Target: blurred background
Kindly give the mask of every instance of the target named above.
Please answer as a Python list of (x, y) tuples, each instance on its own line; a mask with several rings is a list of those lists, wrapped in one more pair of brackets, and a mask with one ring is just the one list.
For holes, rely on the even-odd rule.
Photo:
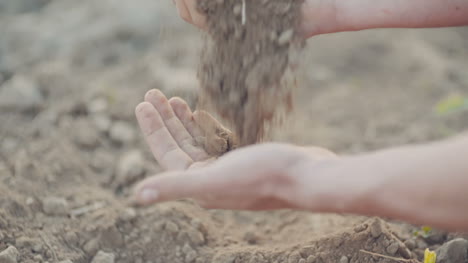
[[(39, 221), (42, 229), (52, 229), (50, 233), (61, 232), (55, 229), (75, 229), (82, 239), (92, 238), (94, 229), (80, 221), (59, 221), (40, 216), (42, 209), (35, 203), (45, 204), (43, 198), (51, 195), (58, 196), (74, 208), (85, 206), (114, 209), (122, 205), (114, 198), (127, 194), (135, 182), (160, 170), (141, 138), (133, 112), (147, 90), (158, 87), (169, 96), (178, 95), (194, 106), (197, 87), (196, 71), (203, 33), (180, 20), (171, 0), (79, 0), (0, 0), (0, 194), (0, 218), (14, 218), (9, 224), (19, 224), (18, 232), (10, 226), (3, 236), (16, 236), (34, 230)], [(283, 128), (275, 130), (273, 139), (301, 144), (311, 144), (327, 147), (341, 154), (358, 153), (398, 145), (434, 140), (458, 134), (468, 128), (468, 28), (403, 30), (374, 30), (318, 36), (309, 40), (304, 52), (302, 64), (298, 71), (295, 109)], [(71, 255), (83, 263), (96, 252), (84, 246), (85, 253), (67, 246), (53, 235), (47, 236), (60, 248), (59, 255)], [(309, 217), (300, 217), (295, 224), (284, 229), (290, 233), (303, 233), (302, 228), (294, 228), (304, 221), (314, 232), (325, 228), (328, 223), (312, 224)], [(250, 216), (242, 213), (242, 225), (252, 221), (264, 222), (260, 215)], [(109, 213), (102, 217), (91, 218), (93, 223), (100, 222), (114, 214)], [(153, 220), (148, 212), (146, 222)], [(153, 253), (152, 247), (148, 246), (148, 253)], [(341, 217), (340, 224), (348, 221)], [(277, 240), (289, 240), (279, 236)], [(125, 258), (123, 252), (118, 257)]]

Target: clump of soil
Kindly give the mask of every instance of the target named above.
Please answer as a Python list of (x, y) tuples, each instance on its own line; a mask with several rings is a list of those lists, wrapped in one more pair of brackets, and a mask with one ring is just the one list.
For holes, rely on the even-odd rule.
[(232, 126), (239, 139), (239, 146), (249, 145), (258, 142), (263, 138), (267, 125), (273, 123), (281, 109), (287, 109), (291, 107), (291, 86), (281, 83), (290, 63), (290, 52), (299, 50), (303, 45), (304, 41), (297, 29), (301, 18), (300, 11), (303, 0), (243, 0), (225, 0), (221, 1), (201, 0), (198, 4), (199, 10), (206, 16), (208, 31), (211, 37), (206, 41), (206, 45), (202, 55), (199, 76), (201, 86), (200, 103), (201, 107), (211, 107)]

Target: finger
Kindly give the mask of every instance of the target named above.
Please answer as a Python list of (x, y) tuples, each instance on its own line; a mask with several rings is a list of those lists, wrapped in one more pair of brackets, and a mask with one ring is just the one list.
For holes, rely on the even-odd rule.
[(150, 177), (139, 183), (135, 189), (134, 199), (138, 204), (145, 205), (149, 205), (158, 202), (162, 202), (182, 199), (187, 198), (192, 198), (196, 196), (201, 192), (210, 191), (210, 184), (203, 178), (206, 178), (202, 169), (192, 170), (177, 172), (171, 172), (160, 175)]
[(205, 16), (204, 16), (198, 12), (197, 1), (198, 0), (185, 0), (186, 6), (190, 14), (192, 21), (193, 24), (200, 28), (204, 29), (206, 25), (206, 21)]
[(191, 165), (193, 161), (178, 145), (165, 125), (160, 115), (153, 105), (147, 102), (143, 102), (138, 105), (136, 109), (136, 114), (140, 127), (144, 134), (146, 140), (149, 145), (154, 156), (158, 162), (164, 169), (171, 170), (178, 170), (185, 169)]
[(194, 160), (206, 159), (208, 156), (205, 151), (201, 148), (196, 146), (195, 140), (185, 128), (183, 124), (175, 114), (172, 108), (167, 99), (161, 91), (157, 90), (151, 90), (145, 95), (145, 100), (153, 105), (159, 113), (165, 125), (181, 149), (186, 153)]
[(190, 13), (186, 5), (185, 0), (175, 0), (176, 5), (178, 10), (179, 16), (187, 22), (189, 23), (193, 23), (193, 21)]
[[(185, 101), (177, 97), (169, 99), (169, 103), (175, 114), (185, 128), (192, 137), (193, 139), (203, 137), (203, 134), (201, 130), (195, 122), (193, 116), (193, 114), (188, 105)], [(200, 153), (191, 155), (194, 161), (201, 161), (206, 160), (209, 156), (203, 148), (204, 147), (197, 147), (200, 149)]]
[(195, 121), (193, 115), (193, 114), (188, 105), (185, 101), (177, 97), (176, 97), (169, 99), (169, 102), (174, 111), (176, 115), (182, 123), (187, 130), (194, 138), (197, 137), (203, 136), (202, 130), (198, 126)]

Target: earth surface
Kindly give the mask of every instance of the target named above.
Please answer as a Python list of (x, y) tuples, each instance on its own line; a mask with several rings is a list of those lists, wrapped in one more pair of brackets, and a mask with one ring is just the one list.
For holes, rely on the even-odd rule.
[[(415, 262), (422, 259), (425, 248), (436, 249), (448, 241), (462, 243), (461, 234), (432, 230), (426, 233), (416, 226), (392, 220), (346, 215), (319, 214), (293, 211), (257, 212), (206, 210), (189, 201), (171, 202), (146, 208), (132, 208), (126, 202), (133, 185), (143, 178), (161, 171), (142, 139), (134, 115), (134, 108), (142, 99), (147, 90), (157, 88), (169, 96), (181, 96), (194, 107), (197, 100), (198, 83), (196, 75), (204, 34), (180, 20), (171, 1), (61, 0), (0, 0), (0, 262), (83, 262), (201, 263), (205, 262), (228, 263), (248, 262), (295, 263)], [(468, 95), (468, 28), (414, 30), (375, 30), (319, 36), (310, 39), (303, 51), (301, 64), (296, 73), (295, 107), (282, 129), (276, 129), (271, 140), (326, 147), (340, 154), (354, 154), (398, 145), (436, 140), (458, 134), (468, 128), (468, 113), (455, 105)]]

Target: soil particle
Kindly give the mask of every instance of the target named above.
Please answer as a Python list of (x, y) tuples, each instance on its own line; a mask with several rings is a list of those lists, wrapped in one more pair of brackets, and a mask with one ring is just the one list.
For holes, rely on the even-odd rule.
[(120, 121), (116, 121), (110, 128), (109, 135), (112, 140), (118, 144), (123, 145), (129, 144), (133, 142), (135, 142), (134, 141), (136, 137), (136, 133), (133, 126), (126, 122)]
[(122, 155), (118, 163), (117, 169), (116, 180), (117, 185), (129, 185), (133, 183), (144, 175), (145, 171), (144, 162), (144, 157), (141, 151), (137, 150), (133, 150), (127, 152)]
[(446, 243), (436, 250), (437, 256), (437, 263), (456, 263), (467, 262), (468, 258), (468, 241), (465, 239), (459, 238), (453, 240)]
[(103, 251), (99, 251), (95, 256), (92, 261), (91, 263), (114, 263), (115, 257), (113, 253), (107, 253)]
[(383, 222), (379, 219), (374, 219), (372, 223), (370, 225), (370, 232), (372, 236), (372, 237), (377, 238), (382, 234), (383, 229)]
[(302, 260), (302, 256), (298, 253), (300, 252), (294, 251), (296, 252), (292, 252), (289, 256), (288, 259), (288, 263), (298, 263), (301, 258)]
[(44, 198), (42, 202), (44, 213), (51, 216), (64, 216), (68, 214), (69, 210), (68, 203), (66, 199), (65, 198), (55, 197), (46, 197), (48, 198)]
[(14, 111), (27, 112), (35, 110), (41, 109), (44, 105), (45, 100), (42, 93), (37, 85), (33, 81), (26, 77), (21, 75), (16, 75), (8, 81), (1, 85), (0, 92), (0, 110)]
[(18, 251), (15, 247), (11, 246), (9, 246), (9, 247), (1, 252), (0, 253), (0, 263), (16, 263), (19, 256), (19, 252)]
[(407, 248), (411, 250), (415, 248), (416, 246), (416, 241), (413, 239), (409, 239), (405, 241), (404, 244)]
[(387, 246), (386, 251), (387, 253), (391, 255), (395, 255), (399, 249), (399, 244), (395, 242), (391, 243), (391, 244)]
[(348, 257), (344, 256), (342, 256), (339, 262), (340, 263), (349, 263), (349, 261)]
[[(283, 85), (282, 81), (290, 62), (289, 57), (290, 52), (300, 48), (303, 42), (297, 29), (300, 21), (300, 10), (303, 0), (291, 0), (247, 1), (240, 3), (236, 0), (225, 0), (221, 2), (209, 0), (198, 1), (199, 9), (207, 18), (208, 30), (212, 39), (207, 41), (198, 75), (201, 82), (202, 91), (200, 103), (201, 107), (211, 107), (232, 126), (239, 137), (240, 146), (252, 144), (262, 139), (267, 125), (278, 116), (279, 109), (287, 107), (291, 87)], [(271, 15), (275, 15), (275, 20), (271, 19)]]

